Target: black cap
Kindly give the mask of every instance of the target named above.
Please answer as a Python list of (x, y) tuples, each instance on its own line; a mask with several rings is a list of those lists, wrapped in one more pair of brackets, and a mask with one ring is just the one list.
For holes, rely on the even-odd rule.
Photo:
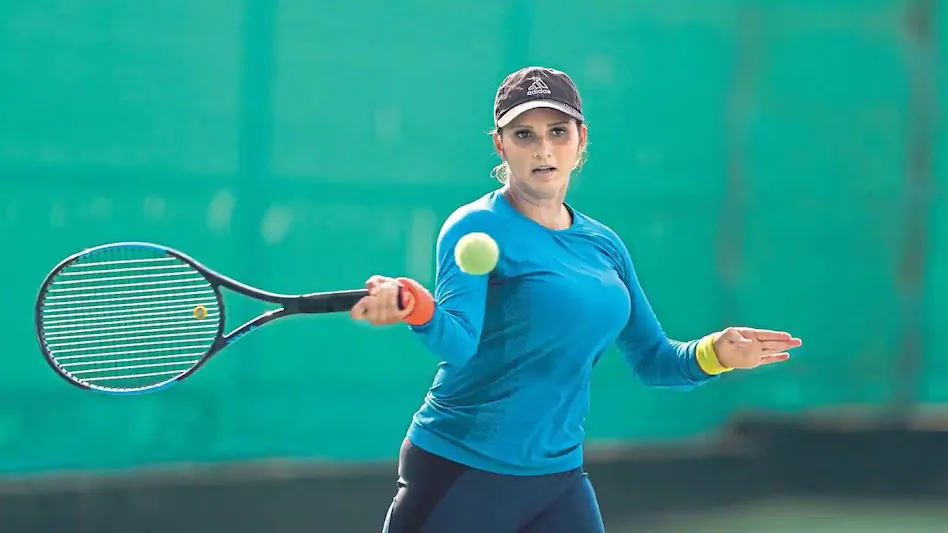
[(499, 128), (505, 126), (518, 116), (528, 110), (543, 107), (558, 110), (580, 121), (584, 121), (582, 110), (582, 102), (577, 87), (569, 76), (564, 72), (546, 67), (532, 66), (523, 68), (508, 75), (501, 84), (496, 95), (494, 107), (494, 116), (495, 126)]

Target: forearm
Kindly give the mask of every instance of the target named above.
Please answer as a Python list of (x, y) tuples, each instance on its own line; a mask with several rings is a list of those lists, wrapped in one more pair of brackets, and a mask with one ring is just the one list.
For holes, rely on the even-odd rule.
[(682, 342), (666, 338), (662, 339), (652, 346), (647, 348), (636, 350), (636, 353), (625, 353), (626, 358), (632, 362), (633, 371), (638, 379), (647, 385), (653, 387), (690, 389), (707, 381), (713, 377), (702, 369), (698, 361), (697, 352), (699, 341)]
[(431, 320), (422, 325), (411, 325), (410, 329), (415, 332), (425, 347), (444, 361), (452, 365), (463, 366), (473, 356), (477, 349), (479, 336), (474, 325), (461, 314), (448, 310), (441, 306), (436, 306)]
[[(460, 238), (472, 232), (485, 232), (494, 235), (501, 234), (492, 226), (490, 213), (461, 210), (452, 214), (441, 230), (436, 248), (437, 262), (436, 283), (433, 297), (424, 290), (423, 294), (431, 301), (430, 313), (421, 320), (409, 321), (410, 327), (429, 350), (444, 361), (453, 365), (464, 365), (477, 351), (484, 319), (488, 282), (488, 276), (469, 275), (460, 270), (454, 258), (454, 250)], [(405, 280), (406, 285), (422, 292), (417, 283)]]

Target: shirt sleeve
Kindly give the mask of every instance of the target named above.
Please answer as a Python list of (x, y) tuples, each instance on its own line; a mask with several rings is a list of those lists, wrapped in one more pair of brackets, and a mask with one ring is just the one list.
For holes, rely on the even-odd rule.
[(617, 239), (617, 243), (620, 274), (629, 292), (631, 301), (631, 310), (628, 322), (617, 339), (617, 345), (622, 356), (630, 365), (635, 375), (647, 386), (688, 390), (718, 377), (704, 372), (698, 362), (696, 352), (700, 340), (684, 342), (671, 339), (666, 336), (640, 284), (627, 248)]
[(478, 211), (455, 212), (442, 226), (436, 245), (436, 278), (434, 291), (435, 309), (432, 319), (422, 326), (409, 326), (428, 349), (448, 364), (463, 366), (477, 351), (483, 327), (489, 275), (469, 275), (460, 270), (454, 259), (454, 247), (462, 236), (474, 231), (487, 233), (497, 240), (497, 235), (491, 229), (491, 213)]

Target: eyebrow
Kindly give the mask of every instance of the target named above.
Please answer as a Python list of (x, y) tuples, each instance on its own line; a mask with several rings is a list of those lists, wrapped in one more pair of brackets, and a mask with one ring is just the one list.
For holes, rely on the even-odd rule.
[[(567, 120), (563, 120), (550, 123), (547, 124), (548, 127), (558, 126), (561, 125), (565, 125), (569, 123), (569, 122), (568, 118)], [(532, 129), (532, 127), (528, 125), (522, 124), (512, 124), (512, 126), (517, 127), (521, 127), (528, 128)]]

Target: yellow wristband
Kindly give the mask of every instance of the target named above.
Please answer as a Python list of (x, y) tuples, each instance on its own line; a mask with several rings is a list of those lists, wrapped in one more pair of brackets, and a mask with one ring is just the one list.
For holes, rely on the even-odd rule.
[(699, 365), (703, 371), (710, 375), (717, 375), (734, 369), (723, 366), (720, 362), (715, 351), (714, 342), (716, 334), (709, 334), (702, 338), (697, 345), (696, 354), (696, 358)]

